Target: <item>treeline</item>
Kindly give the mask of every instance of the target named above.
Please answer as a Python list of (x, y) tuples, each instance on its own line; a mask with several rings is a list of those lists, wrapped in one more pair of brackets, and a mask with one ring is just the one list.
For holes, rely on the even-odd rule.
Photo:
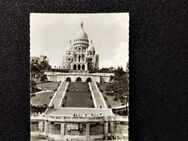
[(40, 80), (40, 81), (44, 81), (45, 79), (44, 71), (49, 70), (51, 70), (51, 66), (44, 60), (45, 61), (39, 61), (41, 62), (36, 61), (32, 61), (30, 64), (30, 68), (31, 78), (41, 79)]
[(109, 83), (107, 87), (106, 88), (107, 94), (110, 95), (115, 96), (114, 99), (115, 101), (120, 100), (123, 104), (127, 104), (128, 103), (129, 93), (129, 83), (128, 72), (123, 70), (123, 68), (122, 67), (118, 67), (114, 72), (114, 76), (111, 78), (111, 82), (113, 83)]
[(47, 70), (51, 70), (51, 66), (49, 65), (47, 61), (44, 60), (39, 62), (37, 61), (33, 61), (33, 59), (30, 63), (30, 90), (32, 93), (35, 92), (39, 91), (36, 86), (38, 82), (42, 81), (46, 81), (47, 80), (47, 76), (43, 73)]

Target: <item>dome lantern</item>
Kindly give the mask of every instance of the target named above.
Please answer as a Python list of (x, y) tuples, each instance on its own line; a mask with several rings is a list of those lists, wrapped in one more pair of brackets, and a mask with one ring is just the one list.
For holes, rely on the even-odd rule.
[(88, 37), (86, 32), (84, 31), (83, 22), (81, 22), (81, 23), (80, 27), (81, 26), (80, 30), (76, 36), (75, 40), (76, 39), (83, 39), (88, 40)]

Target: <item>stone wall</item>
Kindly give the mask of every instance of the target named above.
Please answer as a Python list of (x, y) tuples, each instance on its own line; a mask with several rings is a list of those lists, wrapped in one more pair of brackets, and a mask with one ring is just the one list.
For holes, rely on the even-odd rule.
[(48, 81), (59, 81), (66, 82), (68, 79), (72, 81), (70, 82), (76, 82), (78, 78), (81, 78), (82, 83), (83, 82), (87, 82), (88, 79), (92, 80), (91, 81), (100, 83), (101, 82), (108, 82), (110, 81), (110, 77), (113, 76), (113, 73), (68, 73), (52, 72), (45, 72), (45, 73), (47, 76)]

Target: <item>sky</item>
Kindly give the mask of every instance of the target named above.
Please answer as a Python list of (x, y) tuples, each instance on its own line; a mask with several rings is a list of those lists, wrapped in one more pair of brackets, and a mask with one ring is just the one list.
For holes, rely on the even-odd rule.
[(61, 66), (62, 62), (63, 56), (68, 49), (68, 45), (70, 40), (74, 40), (77, 34), (80, 29), (80, 25), (83, 20), (84, 29), (88, 36), (89, 41), (92, 40), (95, 48), (96, 54), (99, 54), (99, 68), (113, 67), (117, 68), (119, 66), (125, 68), (129, 58), (128, 52), (129, 50), (129, 13), (114, 13), (109, 14), (105, 13), (101, 14), (57, 14), (31, 13), (30, 16), (30, 56), (35, 56), (46, 55), (49, 59), (49, 63), (52, 67), (57, 66)]

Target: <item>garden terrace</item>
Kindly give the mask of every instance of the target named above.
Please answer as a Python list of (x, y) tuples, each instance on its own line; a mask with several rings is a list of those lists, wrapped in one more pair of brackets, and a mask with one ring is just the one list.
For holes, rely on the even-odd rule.
[(47, 82), (38, 84), (37, 83), (37, 87), (43, 90), (57, 90), (57, 89), (60, 84), (60, 82)]
[(50, 101), (54, 94), (54, 92), (41, 92), (35, 95), (36, 96), (31, 97), (31, 105), (42, 105), (40, 106), (44, 105), (48, 105)]
[(94, 107), (92, 98), (89, 88), (88, 83), (84, 82), (73, 82), (69, 83), (69, 85), (67, 89), (65, 98), (63, 100), (63, 105), (61, 106), (66, 107), (83, 107), (92, 108)]

